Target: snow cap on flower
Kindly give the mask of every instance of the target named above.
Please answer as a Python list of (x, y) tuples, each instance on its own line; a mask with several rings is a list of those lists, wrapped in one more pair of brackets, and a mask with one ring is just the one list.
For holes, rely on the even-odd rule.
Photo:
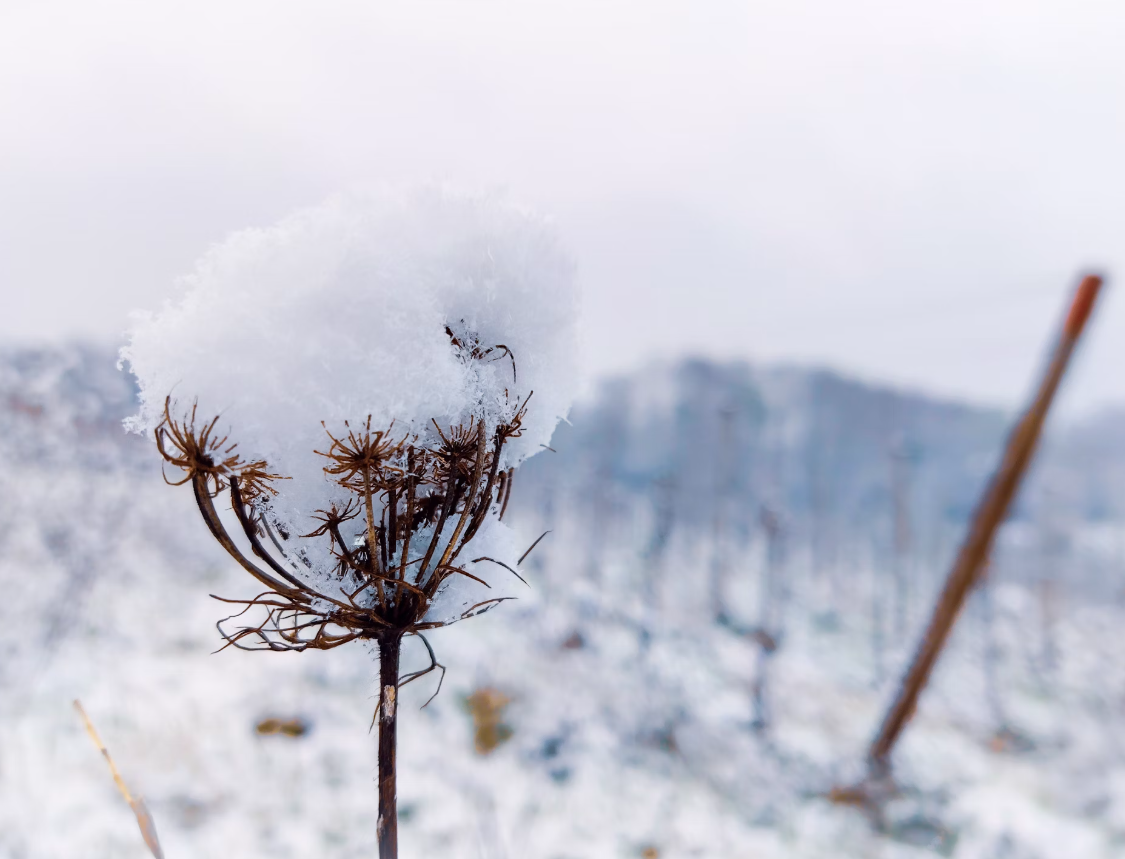
[(363, 422), (426, 441), (436, 430), (481, 419), (489, 428), (506, 421), (534, 390), (519, 436), (505, 445), (503, 467), (513, 466), (548, 443), (555, 426), (568, 410), (575, 388), (577, 297), (573, 262), (546, 221), (504, 200), (430, 188), (338, 196), (317, 207), (295, 213), (270, 228), (240, 231), (210, 251), (181, 283), (181, 295), (158, 312), (138, 317), (122, 355), (139, 382), (141, 409), (128, 425), (136, 431), (151, 432), (164, 417), (165, 397), (172, 394), (172, 415), (186, 413), (196, 401), (201, 415), (216, 415), (245, 461), (265, 460), (271, 471), (292, 479), (274, 505), (277, 515), (303, 529), (315, 511), (328, 509), (342, 490), (323, 474), (328, 431), (342, 433), (344, 421)]

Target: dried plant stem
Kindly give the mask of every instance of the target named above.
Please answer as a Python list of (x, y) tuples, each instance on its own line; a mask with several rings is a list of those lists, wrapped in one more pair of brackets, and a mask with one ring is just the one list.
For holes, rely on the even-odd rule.
[(472, 504), (476, 498), (476, 494), (480, 487), (486, 444), (484, 429), (482, 425), (478, 431), (477, 439), (478, 439), (476, 456), (469, 490), (465, 500), (464, 507), (460, 518), (441, 558), (438, 568), (440, 570), (450, 563), (459, 547), (459, 541), (463, 530), (472, 512)]
[(506, 473), (506, 479), (504, 485), (504, 495), (499, 518), (502, 521), (507, 509), (512, 487), (514, 472), (514, 468), (509, 468)]
[(435, 526), (429, 545), (416, 575), (416, 583), (421, 583), (436, 549), (450, 511), (454, 508), (458, 499), (458, 490), (456, 478), (456, 461), (454, 460), (451, 465), (446, 492), (445, 502), (442, 506), (440, 515)]
[(388, 559), (386, 563), (387, 570), (392, 573), (394, 578), (402, 578), (402, 570), (392, 570), (397, 547), (397, 533), (398, 529), (397, 518), (398, 492), (392, 487), (388, 492), (388, 497), (386, 509), (388, 519), (386, 541), (386, 548)]
[(398, 859), (397, 828), (396, 743), (398, 704), (399, 668), (402, 632), (394, 631), (379, 639), (380, 682), (379, 710), (377, 714), (378, 730), (378, 811), (377, 834), (380, 859)]
[(293, 590), (287, 585), (259, 569), (242, 554), (231, 538), (222, 524), (206, 484), (205, 475), (195, 474), (191, 479), (197, 505), (204, 520), (216, 541), (254, 577), (277, 593), (285, 594)]
[[(493, 503), (493, 488), (496, 481), (504, 438), (501, 434), (497, 432), (492, 456), (492, 462), (488, 478), (479, 503), (466, 533), (464, 543), (470, 541), (473, 537), (488, 513)], [(457, 556), (458, 550), (453, 555), (454, 560)]]
[[(381, 571), (378, 567), (379, 550), (375, 532), (373, 501), (369, 468), (363, 467), (363, 484), (367, 529), (367, 542), (370, 570), (373, 574), (378, 575)], [(382, 582), (376, 578), (376, 589), (380, 605), (384, 605), (386, 601)]]
[(114, 781), (119, 791), (134, 813), (144, 841), (155, 859), (163, 859), (164, 855), (157, 836), (154, 822), (142, 798), (131, 793), (128, 788), (109, 752), (79, 701), (75, 700), (73, 704), (81, 719), (89, 736), (107, 763)]
[(408, 451), (408, 471), (406, 479), (406, 489), (407, 495), (405, 515), (407, 526), (403, 539), (402, 551), (398, 578), (405, 579), (414, 518), (414, 507), (417, 481), (414, 449)]

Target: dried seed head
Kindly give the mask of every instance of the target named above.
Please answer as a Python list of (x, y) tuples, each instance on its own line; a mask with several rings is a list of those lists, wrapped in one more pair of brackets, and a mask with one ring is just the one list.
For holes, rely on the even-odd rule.
[[(394, 439), (390, 430), (373, 430), (370, 419), (340, 438), (332, 435), (323, 472), (349, 493), (349, 498), (313, 515), (319, 525), (296, 540), (324, 539), (335, 562), (331, 570), (313, 567), (306, 549), (275, 522), (265, 505), (274, 479), (262, 462), (243, 464), (224, 440), (213, 440), (214, 420), (200, 433), (194, 430), (194, 416), (179, 422), (169, 419), (160, 439), (170, 461), (183, 464), (197, 489), (197, 502), (214, 535), (246, 569), (271, 588), (253, 600), (229, 601), (244, 606), (237, 618), (254, 609), (265, 614), (261, 620), (228, 632), (220, 622), (220, 630), (230, 647), (277, 650), (331, 649), (349, 641), (419, 633), (448, 623), (448, 619), (426, 619), (431, 605), (446, 581), (457, 576), (490, 587), (486, 581), (455, 560), (490, 513), (496, 517), (511, 476), (498, 471), (504, 444), (520, 427), (527, 401), (516, 407), (513, 420), (486, 438), (484, 423), (474, 418), (444, 429), (434, 422), (436, 434), (423, 443), (417, 436)], [(258, 559), (265, 562), (270, 571), (262, 570), (240, 552), (209, 500), (219, 489), (230, 488), (233, 509)], [(460, 617), (476, 616), (508, 598), (496, 597), (473, 604)], [(482, 556), (471, 563), (492, 561), (514, 573), (512, 566)], [(214, 449), (226, 454), (221, 461), (213, 457)], [(268, 537), (277, 553), (262, 545)]]
[(302, 538), (312, 538), (330, 534), (332, 530), (357, 517), (361, 513), (359, 504), (355, 498), (348, 500), (342, 509), (334, 503), (328, 511), (318, 511), (312, 518), (323, 523), (312, 532), (302, 535)]
[(269, 494), (276, 495), (278, 491), (271, 485), (275, 480), (286, 479), (270, 472), (264, 459), (247, 463), (235, 452), (237, 443), (229, 443), (229, 436), (219, 437), (216, 431), (218, 415), (200, 429), (196, 428), (197, 404), (193, 404), (191, 412), (178, 421), (171, 415), (171, 395), (165, 399), (164, 418), (154, 431), (158, 450), (167, 462), (183, 470), (187, 474), (179, 481), (165, 480), (171, 485), (181, 485), (198, 476), (202, 477), (209, 495), (213, 497), (226, 488), (230, 477), (237, 476), (241, 478), (243, 494), (250, 500), (256, 500)]
[(400, 456), (405, 443), (405, 438), (396, 442), (389, 436), (393, 426), (384, 431), (372, 431), (370, 414), (359, 430), (353, 430), (346, 421), (347, 438), (338, 438), (324, 427), (332, 443), (327, 452), (315, 451), (331, 461), (324, 469), (325, 473), (334, 477), (342, 487), (355, 491), (364, 491), (371, 488), (386, 489), (394, 485), (402, 476), (402, 469), (389, 465), (388, 461)]

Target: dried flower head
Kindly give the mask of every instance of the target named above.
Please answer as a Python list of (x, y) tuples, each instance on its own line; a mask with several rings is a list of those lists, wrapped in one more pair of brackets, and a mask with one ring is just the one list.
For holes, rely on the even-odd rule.
[[(528, 401), (514, 404), (511, 421), (490, 427), (477, 418), (444, 429), (434, 422), (435, 434), (428, 440), (392, 436), (393, 426), (373, 430), (371, 418), (337, 436), (325, 428), (328, 440), (323, 471), (348, 497), (313, 515), (319, 525), (304, 535), (292, 535), (271, 513), (271, 499), (280, 493), (274, 484), (284, 478), (272, 472), (265, 461), (242, 462), (228, 436), (216, 433), (218, 418), (198, 425), (196, 407), (177, 420), (169, 397), (164, 419), (155, 430), (157, 445), (166, 462), (185, 471), (174, 485), (191, 482), (202, 517), (220, 544), (269, 590), (250, 600), (223, 600), (243, 606), (239, 613), (218, 623), (226, 645), (251, 650), (330, 649), (357, 639), (381, 641), (446, 625), (447, 620), (427, 617), (433, 602), (447, 581), (458, 576), (488, 588), (487, 581), (467, 566), (488, 561), (517, 575), (512, 566), (489, 557), (460, 561), (463, 548), (478, 532), (490, 514), (499, 518), (510, 492), (512, 475), (499, 469), (505, 442), (519, 434)], [(323, 540), (335, 563), (331, 576), (321, 575), (309, 558), (306, 541)], [(237, 540), (216, 508), (214, 499), (225, 491), (242, 535)], [(506, 599), (497, 597), (474, 602), (457, 619), (478, 614)], [(231, 622), (257, 612), (259, 617), (232, 627)], [(430, 667), (410, 680), (441, 667), (434, 658)], [(250, 545), (249, 554), (239, 546), (243, 539)]]
[(169, 481), (165, 472), (165, 480), (171, 485), (182, 485), (197, 476), (201, 476), (209, 494), (213, 497), (226, 488), (226, 481), (235, 474), (241, 478), (244, 494), (251, 499), (278, 494), (272, 483), (284, 477), (269, 472), (263, 459), (247, 463), (235, 452), (237, 443), (228, 444), (229, 436), (217, 437), (215, 428), (220, 418), (216, 417), (199, 429), (196, 428), (197, 404), (193, 404), (191, 412), (178, 422), (171, 414), (171, 396), (165, 400), (164, 418), (154, 432), (158, 449), (166, 461), (187, 473), (179, 481)]
[[(155, 435), (165, 462), (181, 469), (212, 535), (264, 588), (219, 626), (228, 646), (272, 650), (330, 649), (355, 640), (378, 642), (380, 664), (380, 845), (394, 844), (393, 762), (384, 761), (384, 748), (392, 750), (398, 686), (440, 668), (423, 632), (487, 610), (505, 598), (494, 591), (482, 600), (461, 591), (489, 587), (481, 572), (496, 566), (515, 571), (518, 553), (498, 526), (511, 494), (513, 468), (546, 444), (574, 394), (577, 300), (573, 264), (547, 221), (500, 199), (429, 188), (337, 197), (269, 228), (236, 234), (210, 252), (183, 282), (184, 296), (138, 322), (122, 355), (138, 378), (142, 408), (129, 426)], [(428, 669), (399, 678), (399, 648), (404, 635), (417, 635), (432, 658)], [(165, 395), (174, 386), (191, 392), (200, 405), (185, 411)], [(217, 431), (220, 406), (241, 447)], [(531, 389), (542, 390), (534, 413), (526, 409)], [(216, 498), (229, 495), (230, 513), (219, 513)], [(478, 548), (471, 560), (463, 549), (472, 539)]]

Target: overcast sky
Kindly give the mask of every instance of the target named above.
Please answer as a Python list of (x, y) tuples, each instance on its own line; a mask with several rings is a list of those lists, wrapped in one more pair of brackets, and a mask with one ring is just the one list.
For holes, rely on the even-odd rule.
[[(265, 224), (341, 189), (390, 180), (435, 178), (474, 188), (506, 187), (512, 197), (554, 214), (579, 260), (585, 288), (587, 362), (592, 373), (629, 368), (650, 357), (693, 353), (830, 364), (865, 376), (976, 399), (1013, 403), (1024, 394), (1078, 271), (1090, 266), (1125, 275), (1125, 3), (1075, 0), (917, 3), (886, 0), (770, 0), (766, 2), (482, 2), (243, 2), (138, 3), (0, 0), (0, 338), (21, 344), (75, 335), (118, 339), (132, 307), (156, 307), (204, 248), (236, 228)], [(1073, 412), (1125, 399), (1125, 296), (1109, 294), (1065, 396)]]

